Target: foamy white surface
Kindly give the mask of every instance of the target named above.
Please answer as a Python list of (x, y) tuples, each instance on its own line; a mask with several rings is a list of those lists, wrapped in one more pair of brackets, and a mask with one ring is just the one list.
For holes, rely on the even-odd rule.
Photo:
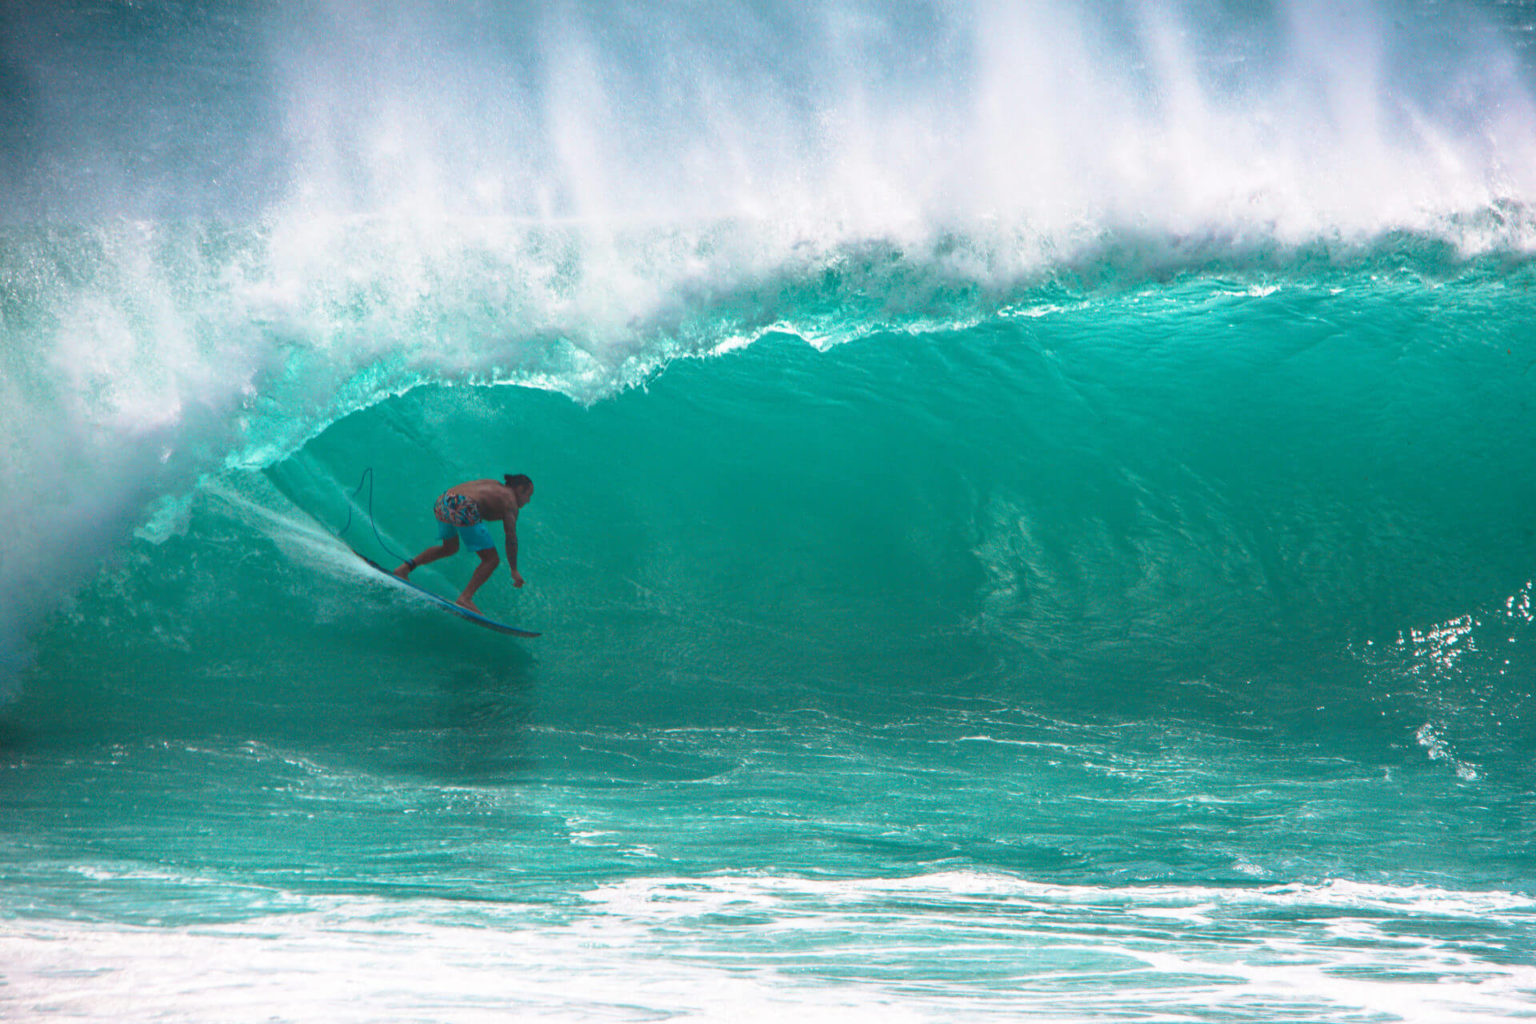
[(770, 876), (635, 879), (591, 890), (579, 908), (341, 899), (314, 910), (235, 923), (164, 927), (10, 919), (0, 926), (0, 1014), (9, 1020), (232, 1021), (732, 1020), (904, 1021), (1153, 1019), (1157, 1020), (1490, 1022), (1536, 1018), (1536, 968), (1528, 958), (1536, 900), (1514, 894), (1335, 882), (1248, 889), (1143, 886), (1120, 888), (1036, 884), (1005, 876), (959, 872), (898, 879), (817, 880)]

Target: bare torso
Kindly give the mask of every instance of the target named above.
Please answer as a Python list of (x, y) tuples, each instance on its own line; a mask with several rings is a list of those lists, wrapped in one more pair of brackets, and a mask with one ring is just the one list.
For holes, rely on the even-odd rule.
[(489, 521), (501, 521), (510, 517), (515, 522), (519, 508), (514, 492), (501, 481), (489, 479), (481, 479), (462, 483), (452, 488), (446, 493), (463, 495), (473, 500), (479, 508), (482, 518)]

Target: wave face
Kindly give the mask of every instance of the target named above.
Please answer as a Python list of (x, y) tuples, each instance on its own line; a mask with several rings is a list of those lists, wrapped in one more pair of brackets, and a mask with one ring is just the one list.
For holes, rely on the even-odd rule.
[(5, 511), (13, 521), (44, 500), (74, 542), (8, 541), (1, 573), (17, 598), (0, 619), (0, 658), (12, 666), (26, 661), (26, 637), (142, 519), (144, 507), (223, 465), (268, 466), (342, 416), (420, 383), (529, 382), (588, 401), (636, 383), (669, 360), (787, 329), (820, 345), (879, 332), (969, 326), (1051, 295), (1094, 296), (1193, 274), (1231, 274), (1245, 287), (1315, 268), (1458, 275), (1458, 260), (1530, 252), (1536, 138), (1527, 12), (1520, 6), (1286, 4), (1226, 7), (848, 3), (805, 7), (653, 5), (642, 14), (583, 7), (419, 5), (390, 13), (342, 4), (269, 11), (243, 4), (11, 5), (4, 16), (8, 110), (0, 141), (8, 197), (3, 214)]
[[(1, 10), (0, 511), (21, 527), (0, 541), (0, 803), (9, 826), (0, 846), (0, 1014), (255, 1019), (303, 1004), (336, 1019), (474, 1019), (516, 1005), (557, 1019), (756, 1016), (1084, 1020), (1184, 1012), (1212, 1019), (1508, 1020), (1535, 989), (1531, 826), (1536, 472), (1525, 453), (1536, 352), (1536, 92), (1529, 4), (857, 4), (482, 6), (12, 5)], [(347, 550), (389, 563), (433, 543), (432, 498), (458, 480), (526, 471), (538, 487), (519, 527), (522, 591), (501, 570), (480, 594), (485, 611), (545, 635), (511, 642), (405, 597)], [(451, 595), (471, 570), (463, 554), (414, 577)], [(345, 965), (347, 997), (312, 964)]]

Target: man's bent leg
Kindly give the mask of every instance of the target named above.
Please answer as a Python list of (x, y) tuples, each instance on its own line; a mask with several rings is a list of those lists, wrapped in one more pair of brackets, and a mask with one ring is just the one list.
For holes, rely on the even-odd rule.
[(472, 602), (473, 595), (489, 578), (499, 564), (499, 556), (496, 548), (492, 547), (478, 551), (481, 560), (464, 590), (455, 603), (479, 614), (479, 610)]
[(427, 549), (412, 559), (402, 564), (394, 571), (394, 575), (404, 579), (408, 577), (411, 570), (420, 566), (455, 554), (459, 548), (459, 539), (454, 536), (435, 546)]

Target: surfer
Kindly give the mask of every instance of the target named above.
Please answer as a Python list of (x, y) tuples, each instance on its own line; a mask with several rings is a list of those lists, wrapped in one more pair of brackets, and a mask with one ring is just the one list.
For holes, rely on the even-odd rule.
[(500, 562), (494, 539), (485, 525), (487, 521), (503, 521), (508, 564), (514, 587), (521, 588), (525, 582), (517, 569), (517, 551), (516, 522), (520, 509), (532, 499), (533, 487), (531, 479), (523, 474), (506, 474), (503, 481), (484, 479), (465, 482), (449, 489), (437, 499), (434, 510), (441, 542), (402, 564), (393, 573), (404, 580), (417, 567), (454, 554), (459, 550), (461, 539), (480, 556), (480, 563), (455, 603), (480, 615), (471, 598), (489, 578)]

